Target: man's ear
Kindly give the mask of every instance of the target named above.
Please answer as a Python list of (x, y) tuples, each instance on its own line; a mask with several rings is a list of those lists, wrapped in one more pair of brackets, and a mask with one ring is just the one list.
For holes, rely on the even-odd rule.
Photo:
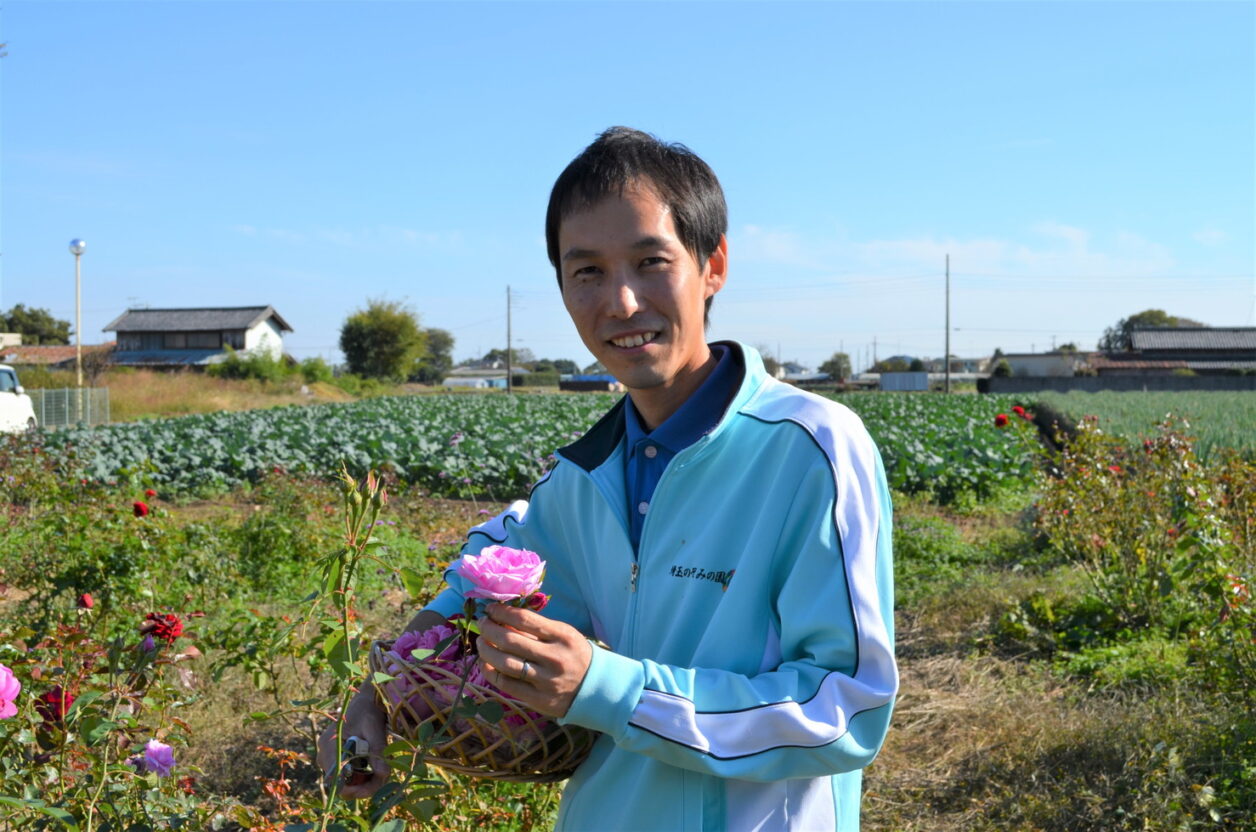
[(705, 292), (704, 297), (708, 298), (712, 297), (722, 289), (726, 283), (728, 270), (728, 245), (726, 235), (721, 235), (718, 244), (708, 259), (703, 277), (705, 284)]

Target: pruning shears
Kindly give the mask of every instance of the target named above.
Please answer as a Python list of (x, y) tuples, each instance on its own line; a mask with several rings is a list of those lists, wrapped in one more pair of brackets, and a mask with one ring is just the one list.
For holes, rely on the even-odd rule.
[(365, 782), (371, 778), (374, 772), (369, 759), (369, 745), (366, 740), (356, 736), (350, 736), (344, 740), (343, 753), (339, 768), (339, 777), (342, 785), (347, 786), (358, 785)]

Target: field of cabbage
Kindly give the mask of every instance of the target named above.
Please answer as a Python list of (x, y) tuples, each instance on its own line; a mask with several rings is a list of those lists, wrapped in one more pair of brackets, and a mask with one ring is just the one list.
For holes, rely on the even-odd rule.
[[(378, 398), (358, 402), (218, 413), (51, 432), (43, 440), (53, 454), (75, 449), (86, 459), (89, 477), (105, 482), (138, 475), (170, 492), (195, 493), (231, 487), (278, 468), (293, 473), (332, 475), (344, 461), (354, 473), (379, 465), (390, 466), (403, 481), (441, 495), (506, 499), (523, 495), (548, 466), (550, 454), (589, 427), (616, 400), (610, 395), (517, 395), (513, 396), (434, 396)], [(996, 412), (1011, 410), (1011, 396), (918, 396), (906, 394), (861, 394), (841, 397), (841, 401), (861, 415), (881, 449), (892, 486), (905, 491), (932, 491), (945, 501), (959, 492), (981, 496), (1029, 471), (1025, 453), (1014, 432), (996, 430), (991, 423)]]

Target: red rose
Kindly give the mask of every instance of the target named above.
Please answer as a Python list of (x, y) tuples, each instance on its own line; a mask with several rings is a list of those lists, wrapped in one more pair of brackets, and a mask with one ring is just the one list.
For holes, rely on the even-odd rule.
[(195, 794), (195, 780), (192, 776), (187, 776), (177, 780), (177, 786), (188, 794)]
[(94, 599), (90, 593), (82, 593), (79, 597), (77, 604), (78, 607), (84, 609), (91, 609), (94, 605)]
[(1109, 471), (1115, 474), (1120, 474), (1122, 469), (1119, 465), (1114, 464), (1107, 467)]
[(181, 620), (173, 614), (148, 613), (145, 621), (139, 628), (141, 633), (146, 633), (163, 640), (168, 644), (173, 644), (176, 639), (183, 634), (183, 626)]
[(549, 602), (551, 597), (540, 592), (536, 592), (527, 598), (525, 605), (526, 608), (535, 612), (541, 612)]
[(1017, 405), (1012, 408), (1013, 413), (1018, 416), (1024, 418), (1026, 417), (1026, 412), (1023, 406)]
[(142, 501), (135, 501), (133, 504), (133, 512), (136, 517), (145, 517), (149, 512), (149, 508), (147, 504)]
[(1003, 413), (998, 413), (993, 421), (996, 428), (1004, 428), (1008, 423), (1008, 416)]
[(36, 711), (45, 722), (54, 723), (61, 723), (71, 707), (75, 698), (63, 690), (61, 686), (57, 686), (41, 695), (36, 701), (35, 706)]
[(153, 489), (150, 488), (145, 491), (145, 497), (151, 499), (157, 497), (157, 492)]

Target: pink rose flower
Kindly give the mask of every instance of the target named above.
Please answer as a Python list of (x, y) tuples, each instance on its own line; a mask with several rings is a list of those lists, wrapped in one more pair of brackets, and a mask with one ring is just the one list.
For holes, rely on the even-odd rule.
[[(440, 624), (421, 632), (410, 631), (402, 634), (394, 643), (392, 649), (397, 655), (408, 661), (451, 661), (457, 658), (460, 647), (460, 641), (455, 628), (447, 624)], [(412, 656), (413, 652), (420, 649), (434, 651), (444, 640), (454, 637), (439, 655), (430, 655), (417, 659)]]
[(463, 555), (455, 567), (458, 574), (473, 585), (464, 594), (469, 599), (482, 599), (503, 602), (525, 599), (538, 591), (544, 576), (545, 564), (535, 552), (495, 545), (482, 548), (480, 555)]
[(21, 690), (21, 685), (12, 672), (7, 666), (0, 664), (0, 720), (12, 717), (18, 712), (14, 703)]

